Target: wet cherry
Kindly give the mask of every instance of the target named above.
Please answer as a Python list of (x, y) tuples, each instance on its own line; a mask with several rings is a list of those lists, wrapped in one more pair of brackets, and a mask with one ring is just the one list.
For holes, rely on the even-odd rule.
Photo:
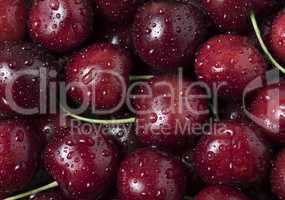
[(77, 47), (84, 42), (92, 31), (93, 21), (93, 9), (88, 0), (74, 1), (76, 0), (33, 0), (30, 8), (28, 25), (29, 23), (29, 32), (34, 41), (39, 43), (48, 49), (54, 52), (63, 52), (72, 50)]
[(235, 35), (219, 35), (210, 39), (210, 40), (203, 44), (197, 55), (195, 62), (195, 70), (199, 80), (204, 81), (211, 88), (216, 88), (219, 96), (229, 98), (233, 97), (237, 99), (242, 97), (244, 90), (249, 83), (258, 77), (262, 77), (265, 73), (267, 66), (266, 62), (262, 54), (250, 42), (246, 37)]
[(48, 145), (45, 151), (44, 157), (47, 170), (55, 179), (59, 184), (68, 199), (81, 199), (92, 200), (98, 198), (111, 187), (116, 173), (118, 162), (118, 153), (116, 148), (111, 140), (100, 132), (96, 132), (93, 130), (82, 129), (73, 130), (72, 134), (63, 138), (55, 137)]
[(39, 193), (30, 197), (29, 199), (32, 200), (66, 200), (63, 196), (60, 191), (56, 190), (52, 191), (50, 191)]
[(35, 134), (31, 129), (24, 121), (16, 120), (4, 120), (0, 122), (0, 145), (1, 149), (0, 154), (0, 192), (11, 193), (23, 189), (31, 180), (36, 171), (39, 157), (39, 147), (35, 138)]
[(273, 167), (271, 177), (271, 185), (273, 193), (279, 197), (280, 199), (284, 199), (285, 197), (285, 183), (284, 179), (285, 175), (285, 152), (283, 149), (278, 155), (273, 165)]
[(228, 200), (232, 199), (237, 200), (249, 200), (249, 198), (239, 191), (229, 187), (221, 186), (211, 186), (204, 189), (196, 196), (195, 196), (194, 200)]
[(259, 183), (266, 177), (270, 164), (271, 154), (269, 149), (262, 138), (259, 137), (250, 126), (244, 123), (227, 121), (214, 124), (213, 129), (202, 138), (195, 149), (194, 160), (196, 170), (205, 182), (212, 184), (240, 185), (244, 186)]
[(204, 16), (197, 8), (191, 5), (187, 5), (180, 3), (164, 1), (150, 1), (140, 8), (135, 18), (132, 31), (132, 37), (134, 46), (136, 51), (141, 58), (143, 60), (148, 64), (162, 69), (167, 68), (173, 69), (180, 67), (191, 66), (191, 62), (194, 60), (193, 56), (196, 49), (203, 41), (207, 34), (207, 28)]
[(158, 76), (150, 80), (145, 84), (141, 86), (134, 98), (134, 107), (137, 114), (137, 132), (136, 134), (140, 142), (147, 145), (155, 145), (170, 148), (178, 148), (180, 149), (191, 141), (191, 138), (196, 134), (200, 134), (192, 127), (202, 127), (202, 124), (206, 122), (208, 118), (208, 104), (206, 98), (195, 98), (200, 95), (205, 97), (205, 93), (196, 83), (186, 79), (178, 80), (176, 76)]
[[(30, 43), (22, 42), (6, 42), (0, 44), (0, 110), (1, 116), (20, 114), (38, 114), (39, 112), (40, 105), (48, 105), (45, 96), (48, 97), (50, 84), (54, 83), (56, 86), (58, 65), (53, 57), (48, 54), (45, 50)], [(46, 81), (47, 85), (45, 86), (41, 85), (41, 81)]]
[(284, 115), (285, 97), (285, 81), (281, 81), (275, 84), (263, 87), (258, 93), (255, 98), (251, 105), (250, 112), (250, 117), (253, 122), (262, 129), (264, 134), (274, 143), (285, 144), (285, 119)]
[(118, 109), (124, 101), (125, 96), (124, 94), (127, 89), (127, 85), (129, 78), (129, 74), (132, 67), (132, 61), (128, 53), (120, 47), (106, 43), (101, 43), (99, 44), (95, 44), (81, 51), (73, 56), (67, 66), (66, 71), (67, 83), (70, 87), (69, 96), (78, 103), (100, 110), (109, 110), (109, 112), (114, 109)]
[(172, 156), (166, 153), (162, 152), (158, 150), (148, 149), (140, 149), (130, 154), (125, 158), (120, 167), (118, 174), (117, 187), (120, 199), (129, 200), (154, 200), (152, 199), (161, 200), (182, 200), (184, 195), (185, 183), (185, 176), (179, 162)]
[(1, 12), (0, 19), (0, 24), (1, 28), (0, 33), (0, 41), (18, 41), (22, 39), (25, 33), (25, 19), (26, 11), (24, 5), (24, 1), (22, 0), (1, 0), (0, 3), (0, 14)]

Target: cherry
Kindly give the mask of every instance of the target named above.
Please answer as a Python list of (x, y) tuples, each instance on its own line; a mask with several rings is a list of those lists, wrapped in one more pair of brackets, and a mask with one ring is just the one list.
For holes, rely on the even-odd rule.
[(48, 145), (44, 155), (46, 168), (59, 184), (61, 188), (64, 192), (68, 199), (95, 199), (101, 196), (112, 184), (116, 171), (118, 163), (118, 155), (117, 150), (110, 139), (102, 134), (101, 132), (95, 132), (91, 130), (82, 129), (75, 129), (72, 134), (62, 138), (55, 137)]
[(283, 9), (276, 17), (273, 21), (271, 29), (270, 39), (271, 45), (272, 50), (276, 57), (283, 63), (285, 63), (285, 40), (285, 17), (285, 13)]
[(155, 145), (170, 148), (181, 148), (191, 141), (192, 137), (197, 134), (193, 128), (201, 125), (208, 120), (208, 101), (204, 98), (196, 98), (193, 96), (205, 95), (203, 90), (193, 82), (185, 79), (179, 81), (176, 76), (158, 76), (153, 79), (149, 80), (146, 84), (142, 85), (134, 98), (134, 105), (137, 115), (137, 132), (136, 134), (140, 142), (147, 145)]
[(210, 88), (214, 88), (214, 86), (219, 89), (219, 95), (222, 97), (226, 97), (230, 98), (234, 96), (236, 98), (241, 98), (245, 87), (254, 79), (265, 74), (267, 66), (266, 62), (261, 53), (250, 42), (246, 37), (235, 35), (219, 35), (212, 38), (202, 46), (197, 55), (195, 62), (195, 70), (199, 80), (203, 81), (208, 84)]
[(96, 0), (92, 0), (94, 4), (95, 9), (95, 13), (104, 19), (106, 19), (111, 22), (120, 23), (121, 23), (125, 20), (127, 20), (131, 19), (133, 14), (135, 13), (137, 6), (145, 1), (145, 0)]
[(30, 200), (66, 200), (63, 196), (60, 191), (56, 190), (52, 190), (54, 191), (42, 192), (44, 193), (39, 193), (30, 197)]
[(31, 180), (36, 171), (39, 157), (39, 149), (33, 132), (29, 126), (27, 126), (26, 122), (19, 120), (4, 120), (0, 122), (0, 145), (1, 149), (0, 156), (0, 189), (1, 193), (11, 193), (23, 189)]
[(273, 193), (277, 195), (280, 199), (284, 199), (285, 197), (285, 183), (284, 179), (285, 175), (285, 153), (284, 148), (278, 155), (273, 165), (273, 167), (271, 177), (271, 184)]
[[(22, 42), (6, 42), (0, 44), (0, 110), (0, 115), (3, 116), (19, 114), (32, 114), (22, 109), (38, 109), (31, 112), (38, 114), (39, 112), (40, 104), (45, 105), (47, 104), (43, 98), (41, 103), (41, 94), (48, 94), (48, 88), (50, 83), (56, 83), (58, 66), (53, 57), (50, 56), (45, 50), (30, 43)], [(46, 78), (47, 83), (47, 87), (41, 88), (40, 82)]]
[(69, 125), (70, 125), (64, 117), (59, 115), (60, 114), (49, 114), (45, 115), (38, 116), (34, 119), (32, 119), (31, 123), (35, 124), (35, 129), (43, 145), (45, 146), (54, 136), (63, 137), (69, 134), (70, 134), (70, 129)]
[(249, 198), (244, 195), (244, 194), (237, 190), (233, 189), (229, 187), (223, 186), (211, 186), (202, 190), (194, 199), (195, 200), (227, 200), (231, 199), (238, 200), (249, 200)]
[(93, 21), (93, 11), (89, 1), (85, 0), (78, 1), (60, 0), (33, 0), (30, 8), (29, 17), (29, 29), (30, 35), (34, 41), (40, 43), (45, 47), (54, 52), (63, 52), (72, 50), (77, 47), (84, 42), (92, 31)]
[(1, 0), (0, 3), (0, 14), (1, 12), (0, 20), (0, 24), (1, 28), (0, 33), (0, 41), (17, 41), (21, 40), (25, 33), (25, 17), (26, 13), (23, 0)]
[(152, 199), (161, 200), (181, 200), (183, 199), (185, 184), (184, 173), (181, 167), (179, 162), (172, 156), (166, 153), (153, 149), (140, 149), (132, 153), (127, 156), (122, 163), (118, 172), (117, 187), (120, 199), (129, 200), (154, 200)]
[(119, 106), (123, 99), (126, 88), (126, 84), (128, 83), (129, 75), (132, 65), (131, 59), (127, 52), (117, 46), (106, 43), (101, 43), (99, 44), (95, 44), (79, 52), (72, 57), (66, 69), (66, 74), (67, 84), (73, 87), (68, 91), (70, 97), (77, 102), (82, 104), (87, 101), (87, 103), (90, 107), (102, 110), (114, 109)]
[(202, 0), (202, 4), (218, 28), (224, 31), (237, 32), (245, 32), (249, 30), (249, 23), (248, 17), (251, 10), (253, 10), (258, 13), (261, 14), (267, 13), (273, 9), (277, 2), (273, 0), (216, 0)]
[(207, 24), (203, 14), (195, 7), (191, 5), (186, 5), (181, 3), (164, 1), (150, 1), (140, 8), (135, 18), (132, 31), (132, 38), (135, 49), (139, 56), (148, 64), (162, 69), (167, 68), (174, 69), (172, 68), (190, 66), (193, 59), (193, 55), (197, 48), (205, 38), (207, 34)]
[(251, 105), (251, 113), (250, 111), (252, 121), (263, 130), (264, 134), (275, 143), (285, 144), (285, 119), (284, 115), (285, 97), (285, 81), (281, 81), (275, 84), (263, 87), (258, 93), (255, 98)]
[(261, 137), (257, 134), (256, 134), (248, 124), (231, 121), (226, 121), (214, 124), (213, 129), (202, 138), (196, 147), (194, 155), (194, 160), (197, 172), (202, 178), (206, 182), (210, 184), (249, 185), (261, 182), (266, 175), (270, 164), (271, 153)]

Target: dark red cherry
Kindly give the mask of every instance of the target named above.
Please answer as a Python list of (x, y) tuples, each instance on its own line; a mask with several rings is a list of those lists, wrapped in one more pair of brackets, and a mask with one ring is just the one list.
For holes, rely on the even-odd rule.
[(31, 129), (24, 121), (16, 120), (4, 120), (0, 122), (0, 192), (11, 193), (22, 189), (28, 185), (36, 171), (39, 157), (39, 147), (35, 138), (35, 134)]
[(271, 186), (273, 193), (281, 199), (285, 199), (285, 150), (283, 149), (278, 155), (273, 165), (271, 177)]
[(285, 144), (285, 109), (284, 111), (285, 105), (285, 81), (281, 81), (275, 84), (263, 87), (257, 94), (254, 100), (251, 105), (250, 114), (249, 116), (254, 123), (262, 129), (264, 134), (273, 142), (281, 144)]
[(137, 123), (136, 134), (140, 142), (147, 145), (155, 145), (170, 148), (181, 148), (190, 142), (193, 136), (200, 133), (193, 127), (202, 127), (202, 124), (208, 120), (208, 101), (204, 98), (199, 98), (199, 95), (206, 96), (204, 92), (196, 83), (186, 79), (179, 80), (178, 77), (169, 75), (170, 76), (159, 76), (149, 80), (146, 84), (142, 85), (134, 98), (134, 107), (137, 114)]
[(224, 31), (235, 32), (245, 32), (249, 30), (249, 15), (251, 10), (253, 10), (259, 14), (263, 15), (263, 14), (267, 13), (273, 9), (277, 2), (273, 0), (202, 0), (202, 4), (218, 28)]
[(271, 47), (274, 54), (282, 63), (285, 63), (285, 12), (283, 9), (274, 19), (272, 24), (270, 37)]
[(0, 28), (1, 26), (0, 33), (0, 41), (17, 41), (21, 40), (25, 33), (25, 17), (26, 13), (23, 0), (0, 0)]
[(218, 94), (222, 97), (228, 97), (241, 98), (245, 88), (250, 82), (256, 78), (264, 75), (267, 67), (266, 61), (261, 53), (250, 42), (246, 37), (235, 35), (219, 35), (212, 38), (202, 46), (197, 55), (195, 62), (195, 69), (198, 79), (208, 84), (209, 88), (217, 88)]
[(172, 156), (166, 153), (157, 150), (151, 149), (139, 149), (126, 157), (122, 163), (118, 172), (117, 187), (120, 199), (129, 200), (155, 200), (182, 200), (184, 195), (185, 183), (185, 176), (179, 162)]
[(195, 148), (194, 159), (196, 170), (205, 182), (211, 184), (244, 185), (242, 186), (249, 185), (261, 182), (266, 175), (270, 165), (271, 152), (265, 144), (263, 140), (259, 137), (249, 125), (243, 123), (233, 122), (234, 121), (215, 123), (209, 133), (203, 137)]
[(63, 196), (60, 191), (56, 190), (52, 190), (54, 191), (50, 191), (38, 193), (37, 194), (30, 197), (29, 199), (32, 200), (66, 200)]
[(199, 45), (203, 42), (207, 34), (207, 30), (206, 21), (202, 13), (195, 6), (175, 2), (163, 1), (150, 1), (140, 8), (135, 18), (132, 31), (132, 38), (135, 49), (138, 54), (144, 61), (150, 65), (158, 67), (161, 69), (168, 68), (173, 69), (180, 67), (190, 66), (193, 60), (194, 53)]
[[(35, 114), (39, 113), (40, 104), (46, 107), (47, 103), (45, 96), (48, 97), (50, 84), (56, 85), (58, 67), (53, 57), (52, 57), (44, 50), (30, 43), (22, 42), (17, 43), (15, 42), (6, 42), (0, 44), (0, 112), (2, 116), (20, 114)], [(46, 82), (46, 84), (42, 83)]]
[(196, 196), (195, 196), (194, 200), (232, 200), (230, 199), (237, 200), (249, 200), (249, 198), (239, 191), (229, 187), (223, 186), (211, 186), (204, 189)]
[(95, 10), (95, 14), (103, 18), (101, 19), (106, 19), (111, 22), (117, 23), (121, 23), (127, 20), (128, 20), (132, 19), (138, 5), (144, 2), (146, 0), (91, 0), (94, 4)]
[(31, 123), (33, 123), (38, 136), (44, 146), (48, 144), (48, 143), (54, 136), (63, 137), (69, 134), (70, 134), (70, 120), (65, 117), (58, 114), (47, 114), (45, 115), (37, 116), (36, 118), (31, 120)]
[(88, 0), (33, 0), (30, 8), (29, 17), (29, 29), (30, 35), (34, 41), (39, 43), (50, 50), (54, 52), (63, 52), (71, 50), (84, 42), (92, 31), (93, 21), (93, 10), (91, 4)]
[(125, 96), (123, 95), (126, 91), (129, 78), (129, 74), (132, 67), (132, 61), (128, 53), (120, 47), (106, 43), (101, 43), (99, 44), (95, 44), (79, 52), (72, 57), (66, 69), (66, 75), (67, 83), (70, 87), (69, 96), (78, 103), (84, 104), (96, 109), (101, 110), (115, 109), (121, 105), (124, 101)]
[(92, 200), (98, 198), (111, 187), (116, 173), (118, 162), (118, 152), (112, 141), (100, 132), (84, 129), (73, 129), (72, 134), (62, 138), (55, 137), (48, 145), (45, 151), (44, 157), (47, 170), (54, 178), (58, 182), (68, 199), (77, 200), (77, 199)]

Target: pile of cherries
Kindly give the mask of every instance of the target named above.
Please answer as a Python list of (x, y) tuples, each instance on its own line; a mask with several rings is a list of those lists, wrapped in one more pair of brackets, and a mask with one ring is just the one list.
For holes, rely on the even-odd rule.
[[(29, 199), (38, 200), (270, 200), (285, 199), (285, 83), (283, 76), (285, 61), (285, 0), (28, 0), (0, 0), (0, 198), (4, 200)], [(82, 113), (77, 112), (83, 105), (87, 105)]]

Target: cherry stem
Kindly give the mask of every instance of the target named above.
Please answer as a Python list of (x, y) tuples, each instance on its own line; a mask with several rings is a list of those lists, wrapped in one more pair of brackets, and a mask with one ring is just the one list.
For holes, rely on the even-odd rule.
[(130, 81), (134, 81), (147, 80), (151, 79), (155, 76), (151, 75), (132, 75), (134, 76), (130, 76), (129, 79)]
[(61, 106), (63, 110), (66, 114), (66, 115), (78, 120), (89, 123), (96, 124), (110, 125), (119, 124), (124, 124), (135, 123), (137, 118), (133, 117), (121, 119), (96, 119), (84, 117), (74, 114), (73, 114), (68, 111), (62, 106)]
[(260, 45), (262, 49), (268, 58), (271, 63), (283, 73), (285, 73), (285, 68), (279, 64), (271, 54), (268, 49), (262, 38), (260, 30), (258, 26), (258, 25), (255, 14), (252, 10), (250, 16), (251, 22), (252, 24), (257, 38)]
[(3, 199), (5, 200), (15, 200), (30, 196), (31, 195), (47, 190), (54, 188), (59, 186), (57, 182), (55, 181), (51, 183), (44, 186), (40, 187), (39, 188), (28, 191), (14, 196)]

